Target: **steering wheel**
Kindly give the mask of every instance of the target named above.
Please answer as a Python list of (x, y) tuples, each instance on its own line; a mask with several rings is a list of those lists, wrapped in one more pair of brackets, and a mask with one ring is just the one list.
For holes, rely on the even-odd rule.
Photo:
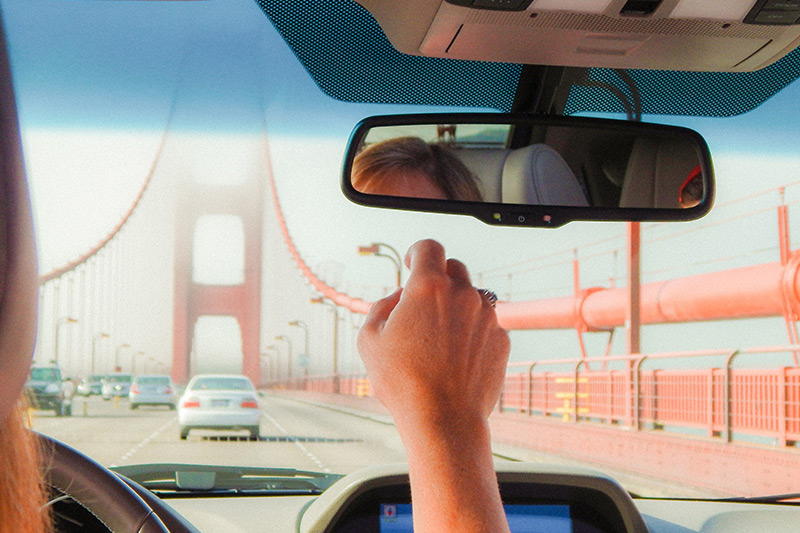
[(82, 453), (60, 442), (42, 434), (35, 433), (46, 458), (45, 480), (47, 484), (69, 496), (99, 519), (110, 531), (121, 533), (170, 533), (161, 519), (145, 501), (117, 475)]

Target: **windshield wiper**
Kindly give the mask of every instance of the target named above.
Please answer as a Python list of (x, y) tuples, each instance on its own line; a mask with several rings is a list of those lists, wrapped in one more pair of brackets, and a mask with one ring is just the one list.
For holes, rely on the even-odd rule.
[(191, 494), (206, 495), (301, 494), (319, 494), (343, 476), (342, 475), (292, 469), (182, 464), (143, 464), (139, 465), (113, 467), (112, 470), (132, 479), (148, 489), (162, 496)]
[(797, 504), (799, 503), (791, 500), (800, 500), (800, 493), (788, 493), (786, 494), (769, 495), (763, 496), (741, 497), (734, 497), (718, 499), (713, 501), (730, 502), (762, 503), (778, 503)]

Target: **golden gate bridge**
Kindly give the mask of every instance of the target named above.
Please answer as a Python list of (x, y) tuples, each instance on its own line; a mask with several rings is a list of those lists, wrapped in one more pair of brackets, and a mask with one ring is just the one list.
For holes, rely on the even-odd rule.
[[(800, 255), (791, 251), (788, 191), (800, 190), (796, 182), (714, 208), (728, 214), (690, 226), (654, 224), (628, 224), (624, 233), (577, 248), (476, 273), (480, 287), (506, 284), (505, 299), (497, 305), (498, 319), (509, 330), (574, 330), (580, 347), (572, 357), (542, 357), (510, 363), (502, 396), (492, 420), (494, 439), (624, 470), (634, 463), (638, 471), (672, 481), (699, 480), (694, 483), (720, 492), (790, 492), (800, 473), (800, 342), (796, 325), (800, 308)], [(185, 383), (196, 369), (192, 356), (195, 325), (201, 316), (234, 316), (241, 331), (243, 373), (268, 390), (379, 410), (370, 399), (369, 384), (355, 354), (356, 317), (367, 312), (371, 302), (323, 280), (296, 246), (281, 207), (279, 190), (271, 172), (266, 136), (248, 141), (256, 148), (250, 178), (235, 185), (199, 184), (180, 165), (176, 143), (196, 142), (165, 134), (139, 193), (108, 236), (77, 259), (40, 277), (39, 341), (36, 358), (57, 360), (70, 376), (114, 371), (170, 372), (177, 383)], [(697, 236), (728, 228), (751, 217), (773, 225), (776, 242), (742, 254), (698, 261), (719, 269), (669, 278), (670, 272), (643, 273), (666, 278), (642, 283), (641, 252), (666, 241), (692, 238), (696, 250)], [(639, 344), (642, 325), (753, 318), (782, 316), (787, 337), (773, 346), (739, 346), (689, 351), (643, 352)], [(232, 216), (241, 220), (243, 252), (240, 281), (234, 284), (206, 284), (194, 280), (194, 227), (203, 216)], [(549, 269), (559, 269), (566, 295), (530, 297), (533, 286), (525, 277)], [(606, 275), (593, 268), (589, 285), (581, 280), (582, 262), (590, 263), (604, 256), (613, 271)], [(608, 344), (601, 355), (590, 354), (583, 339), (590, 334), (608, 335)], [(612, 353), (614, 331), (625, 331), (625, 353)], [(303, 329), (303, 352), (294, 355), (291, 334)], [(165, 238), (153, 239), (152, 224), (168, 227)], [(616, 273), (620, 260), (626, 265), (624, 278)], [(311, 350), (308, 331), (313, 327), (315, 349)]]

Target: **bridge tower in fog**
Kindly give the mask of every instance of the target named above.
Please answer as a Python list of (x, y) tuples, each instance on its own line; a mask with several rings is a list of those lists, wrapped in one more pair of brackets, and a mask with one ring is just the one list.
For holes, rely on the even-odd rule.
[[(253, 173), (246, 181), (232, 185), (219, 185), (199, 184), (187, 179), (178, 185), (176, 192), (175, 228), (174, 301), (173, 379), (179, 383), (186, 383), (190, 376), (190, 353), (196, 321), (202, 316), (231, 316), (237, 320), (241, 330), (243, 361), (243, 373), (255, 383), (260, 381), (259, 353), (262, 256), (262, 235), (264, 184), (258, 173)], [(212, 285), (196, 283), (193, 279), (193, 259), (195, 227), (199, 218), (206, 215), (232, 215), (240, 218), (244, 231), (244, 280), (239, 285)]]

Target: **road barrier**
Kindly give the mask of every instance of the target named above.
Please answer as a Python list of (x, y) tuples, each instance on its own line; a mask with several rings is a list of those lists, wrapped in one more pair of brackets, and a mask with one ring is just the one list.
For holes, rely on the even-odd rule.
[[(501, 412), (556, 418), (572, 423), (598, 423), (629, 430), (703, 435), (726, 442), (760, 440), (783, 448), (800, 442), (800, 368), (785, 366), (766, 368), (739, 368), (733, 364), (742, 356), (759, 356), (758, 361), (781, 354), (790, 357), (800, 349), (800, 345), (759, 347), (731, 351), (717, 350), (644, 354), (583, 359), (555, 359), (510, 364), (498, 407)], [(371, 396), (367, 378), (363, 373), (310, 376), (279, 384), (284, 388), (332, 393), (334, 379), (338, 379), (341, 395)], [(669, 368), (677, 366), (697, 366), (700, 359), (710, 357), (720, 360), (719, 366), (708, 368)]]

